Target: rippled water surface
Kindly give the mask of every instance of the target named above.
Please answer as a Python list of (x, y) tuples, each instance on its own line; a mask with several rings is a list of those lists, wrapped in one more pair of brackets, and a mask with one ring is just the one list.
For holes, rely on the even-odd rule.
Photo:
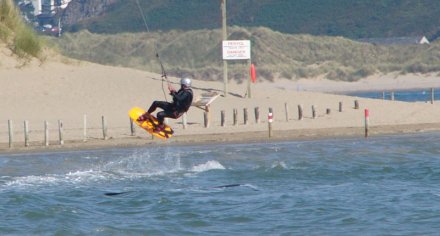
[(0, 156), (0, 235), (270, 235), (440, 235), (440, 133), (430, 134), (380, 137), (365, 139), (347, 139), (248, 144), (241, 144), (123, 149), (6, 155)]
[(369, 98), (380, 99), (384, 99), (388, 100), (393, 99), (397, 101), (414, 102), (430, 102), (431, 99), (438, 100), (440, 99), (440, 88), (435, 88), (432, 92), (431, 89), (421, 89), (407, 90), (387, 91), (383, 92), (379, 91), (359, 92), (350, 93), (346, 95), (355, 96)]

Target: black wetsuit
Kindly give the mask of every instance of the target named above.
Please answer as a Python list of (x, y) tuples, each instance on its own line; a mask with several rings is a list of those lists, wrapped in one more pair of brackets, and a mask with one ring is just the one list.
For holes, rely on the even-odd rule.
[(185, 113), (190, 107), (192, 103), (193, 97), (193, 93), (191, 88), (186, 87), (182, 86), (180, 90), (176, 92), (177, 91), (173, 91), (169, 94), (174, 98), (172, 103), (164, 101), (154, 101), (150, 107), (148, 111), (150, 114), (155, 111), (157, 107), (161, 108), (164, 110), (157, 113), (157, 119), (160, 125), (162, 125), (165, 117), (176, 119)]

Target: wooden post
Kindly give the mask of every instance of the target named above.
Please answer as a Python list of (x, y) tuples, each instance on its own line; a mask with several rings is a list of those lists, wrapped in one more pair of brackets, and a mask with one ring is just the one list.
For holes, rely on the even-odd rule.
[(26, 119), (24, 122), (24, 127), (25, 143), (25, 147), (28, 147), (29, 145), (29, 123)]
[(243, 109), (244, 121), (244, 125), (247, 125), (248, 121), (248, 112), (247, 108), (245, 108)]
[(329, 115), (330, 115), (331, 111), (331, 109), (329, 108), (326, 109), (326, 114)]
[(290, 121), (289, 120), (289, 114), (288, 105), (289, 104), (285, 103), (285, 114), (286, 122)]
[(431, 104), (433, 104), (435, 99), (434, 90), (434, 88), (431, 88)]
[(273, 112), (272, 108), (269, 108), (268, 121), (268, 134), (270, 139), (273, 135), (272, 125), (273, 119)]
[(391, 95), (391, 100), (394, 101), (395, 100), (394, 97), (394, 92), (392, 90)]
[(343, 102), (339, 102), (339, 112), (342, 112), (343, 110)]
[(208, 126), (209, 128), (212, 118), (211, 120), (211, 116), (210, 105), (206, 105), (208, 106), (205, 106), (207, 115), (208, 122)]
[[(251, 95), (251, 82), (252, 78), (250, 77), (252, 76), (251, 73), (249, 73), (249, 76), (247, 84), (247, 92), (248, 98), (249, 98), (253, 97)], [(248, 64), (249, 72), (250, 72), (251, 65), (251, 61), (249, 58), (248, 63)]]
[(64, 133), (63, 124), (62, 120), (58, 120), (58, 124), (59, 136), (59, 143), (60, 145), (64, 145)]
[(207, 128), (209, 127), (209, 113), (208, 112), (204, 112), (204, 127)]
[(107, 122), (104, 115), (103, 117), (102, 115), (102, 125), (103, 135), (103, 139), (106, 140), (108, 139), (107, 134)]
[(84, 114), (83, 119), (83, 142), (86, 142), (87, 140), (87, 116), (88, 115)]
[(237, 109), (233, 109), (233, 124), (234, 126), (238, 125), (237, 118)]
[(221, 126), (224, 127), (226, 126), (225, 113), (225, 112), (223, 109), (221, 112)]
[(45, 146), (49, 146), (49, 129), (48, 127), (49, 125), (47, 121), (44, 121), (45, 138)]
[(182, 117), (182, 121), (183, 129), (186, 129), (187, 127), (187, 113), (185, 112)]
[(355, 100), (354, 103), (354, 109), (359, 109), (359, 104), (358, 100)]
[(9, 138), (9, 148), (12, 148), (13, 146), (13, 124), (12, 120), (8, 120), (8, 124)]
[(366, 108), (364, 112), (365, 116), (365, 138), (369, 137), (368, 136), (369, 126), (369, 110), (367, 109)]
[(134, 121), (130, 118), (129, 117), (130, 128), (131, 136), (135, 136), (135, 130)]
[(386, 94), (384, 90), (382, 93), (382, 99), (385, 100), (386, 98)]
[(298, 120), (302, 120), (303, 118), (303, 109), (302, 105), (298, 105)]
[(254, 112), (255, 110), (255, 121), (257, 124), (260, 123), (260, 120), (259, 107), (255, 107)]
[[(222, 39), (223, 41), (227, 40), (227, 28), (226, 9), (226, 0), (221, 0), (222, 19)], [(228, 65), (227, 60), (223, 60), (223, 71), (224, 89), (224, 97), (227, 97), (228, 91)]]
[(316, 112), (316, 108), (315, 105), (312, 105), (312, 117), (314, 120), (317, 116)]

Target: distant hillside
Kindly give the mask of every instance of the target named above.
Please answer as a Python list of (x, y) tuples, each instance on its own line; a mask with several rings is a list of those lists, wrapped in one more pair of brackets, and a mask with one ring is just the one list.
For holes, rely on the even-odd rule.
[[(259, 78), (264, 78), (270, 80), (277, 76), (292, 79), (322, 75), (330, 79), (353, 81), (377, 72), (382, 73), (396, 72), (403, 73), (427, 73), (440, 71), (440, 42), (429, 45), (395, 46), (376, 46), (371, 44), (355, 42), (341, 37), (298, 35), (283, 34), (266, 28), (246, 28), (232, 27), (229, 32), (229, 39), (250, 39), (252, 43), (252, 61), (256, 65)], [(220, 30), (210, 30), (178, 31), (174, 30), (167, 32), (137, 33), (129, 33), (110, 35), (96, 34), (85, 31), (73, 34), (69, 33), (54, 41), (66, 55), (83, 60), (87, 60), (99, 63), (129, 67), (160, 73), (160, 67), (154, 53), (156, 47), (169, 75), (180, 76), (189, 74), (204, 80), (217, 80), (222, 79), (221, 34)], [(248, 76), (247, 63), (236, 61), (230, 63), (229, 76), (239, 81)]]
[[(357, 38), (425, 35), (431, 40), (437, 38), (440, 34), (440, 5), (438, 0), (425, 0), (421, 1), (407, 0), (334, 0), (330, 1), (324, 0), (227, 0), (228, 25), (234, 25), (248, 27), (267, 27), (284, 33), (341, 36), (353, 39)], [(67, 30), (76, 31), (83, 29), (98, 33), (144, 32), (145, 28), (135, 0), (73, 0), (63, 18)], [(166, 31), (176, 29), (184, 30), (215, 29), (221, 27), (221, 21), (220, 0), (193, 0), (189, 1), (175, 0), (138, 0), (147, 18), (150, 30), (155, 31), (161, 30)]]

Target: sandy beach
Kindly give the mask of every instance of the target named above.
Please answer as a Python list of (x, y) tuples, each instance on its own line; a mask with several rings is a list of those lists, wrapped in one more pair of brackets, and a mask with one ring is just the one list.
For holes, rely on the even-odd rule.
[[(127, 111), (136, 106), (147, 109), (154, 100), (170, 100), (166, 86), (160, 75), (139, 70), (101, 65), (54, 56), (42, 63), (34, 60), (24, 66), (5, 47), (0, 45), (0, 110), (0, 153), (18, 152), (117, 147), (193, 144), (204, 144), (226, 142), (269, 142), (279, 140), (309, 139), (335, 137), (364, 137), (364, 109), (368, 109), (370, 114), (369, 121), (369, 136), (388, 134), (434, 131), (440, 130), (440, 103), (421, 102), (411, 103), (387, 100), (371, 99), (340, 95), (345, 92), (367, 90), (387, 91), (416, 88), (427, 89), (440, 87), (440, 79), (437, 74), (427, 75), (377, 75), (355, 82), (338, 82), (321, 79), (309, 79), (291, 80), (277, 79), (273, 82), (259, 81), (251, 86), (252, 98), (246, 98), (246, 83), (239, 84), (230, 81), (228, 95), (223, 97), (223, 82), (207, 82), (200, 78), (193, 78), (193, 85), (195, 100), (209, 93), (219, 94), (210, 107), (208, 128), (204, 128), (204, 110), (192, 106), (187, 115), (187, 128), (183, 128), (182, 119), (167, 121), (175, 130), (175, 136), (167, 141), (152, 139), (150, 135), (138, 128), (132, 136)], [(268, 134), (268, 115), (269, 107), (273, 109), (274, 120), (272, 138)], [(24, 146), (24, 120), (29, 122), (29, 147)], [(9, 149), (8, 119), (13, 122), (13, 147)], [(44, 145), (44, 121), (49, 123), (49, 146)], [(64, 145), (59, 145), (58, 120), (63, 122), (63, 132)], [(102, 121), (104, 115), (107, 124), (108, 140), (103, 140)], [(256, 123), (254, 112), (256, 107), (260, 108), (260, 122)], [(303, 120), (298, 120), (298, 104), (303, 107)], [(83, 141), (85, 115), (87, 123), (87, 142)], [(225, 111), (226, 125), (221, 127), (221, 111)], [(237, 110), (237, 125), (233, 125), (233, 109)], [(168, 77), (177, 89), (179, 78)], [(244, 124), (244, 109), (248, 111), (248, 122)], [(316, 117), (312, 118), (312, 105), (316, 111)], [(355, 99), (359, 104), (359, 109), (354, 109)], [(342, 102), (342, 111), (338, 110)]]

